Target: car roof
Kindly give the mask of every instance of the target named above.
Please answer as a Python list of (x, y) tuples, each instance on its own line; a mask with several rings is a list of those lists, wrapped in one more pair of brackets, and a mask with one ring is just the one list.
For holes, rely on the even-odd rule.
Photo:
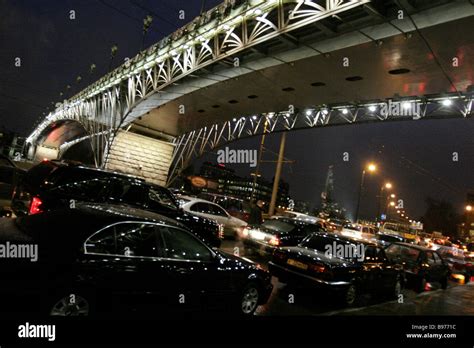
[(215, 205), (220, 206), (219, 204), (215, 203), (214, 202), (199, 198), (191, 196), (183, 195), (176, 195), (178, 199), (180, 198), (185, 199), (190, 201), (185, 203), (191, 203), (200, 202), (207, 203)]
[(381, 247), (381, 244), (375, 241), (373, 241), (365, 239), (359, 239), (346, 236), (329, 232), (315, 232), (314, 234), (334, 239), (337, 239), (353, 243), (363, 244), (369, 246), (373, 246), (377, 247), (377, 246)]
[(57, 167), (63, 168), (67, 168), (73, 170), (81, 170), (89, 172), (95, 172), (107, 175), (119, 176), (125, 178), (137, 180), (150, 185), (149, 183), (146, 183), (144, 179), (137, 176), (132, 175), (120, 172), (103, 169), (85, 165), (85, 164), (72, 161), (54, 160), (50, 161), (43, 161), (38, 165), (53, 165)]
[(94, 231), (115, 223), (128, 221), (135, 222), (151, 222), (164, 224), (183, 229), (188, 230), (186, 226), (174, 220), (160, 214), (124, 205), (101, 204), (89, 203), (76, 203), (75, 209), (60, 209), (18, 218), (20, 228), (26, 228), (26, 232), (34, 236), (41, 236), (46, 231), (51, 232), (51, 237), (66, 236), (66, 238), (71, 235), (70, 231), (74, 231), (75, 237), (80, 238)]
[(436, 251), (429, 248), (418, 245), (413, 244), (409, 243), (401, 242), (396, 242), (392, 244), (400, 245), (404, 245), (403, 246), (411, 248), (420, 250), (421, 251), (430, 251), (434, 252)]

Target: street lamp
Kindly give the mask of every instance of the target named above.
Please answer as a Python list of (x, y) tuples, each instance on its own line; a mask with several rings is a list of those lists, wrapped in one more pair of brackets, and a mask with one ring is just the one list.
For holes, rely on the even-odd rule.
[(378, 203), (377, 210), (377, 214), (376, 221), (381, 220), (381, 214), (384, 213), (385, 213), (385, 208), (383, 209), (384, 211), (380, 211), (382, 210), (381, 208), (383, 204), (384, 191), (392, 189), (393, 185), (391, 184), (393, 183), (387, 182), (383, 185), (382, 185), (380, 190), (378, 198), (379, 198)]
[(377, 166), (373, 163), (369, 163), (363, 170), (362, 173), (360, 183), (358, 198), (358, 200), (355, 217), (355, 222), (357, 222), (358, 221), (360, 208), (362, 192), (363, 192), (365, 176), (367, 170), (369, 173), (373, 173), (377, 170)]
[(391, 194), (390, 196), (391, 198), (395, 198), (397, 196), (395, 194)]
[(465, 209), (467, 212), (471, 212), (473, 209), (474, 208), (470, 205), (466, 205)]

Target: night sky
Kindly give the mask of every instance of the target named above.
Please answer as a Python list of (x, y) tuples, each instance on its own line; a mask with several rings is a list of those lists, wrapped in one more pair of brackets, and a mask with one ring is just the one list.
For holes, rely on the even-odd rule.
[[(45, 116), (52, 104), (75, 94), (107, 72), (110, 64), (110, 47), (117, 43), (119, 50), (112, 63), (113, 68), (122, 63), (125, 57), (133, 57), (142, 47), (142, 20), (148, 14), (155, 14), (152, 26), (145, 39), (144, 48), (149, 46), (191, 20), (200, 13), (202, 0), (44, 0), (40, 1), (0, 0), (0, 102), (0, 126), (27, 136), (36, 122)], [(337, 127), (290, 132), (287, 138), (286, 157), (296, 162), (284, 167), (283, 178), (290, 183), (291, 194), (295, 199), (318, 203), (323, 189), (328, 165), (334, 165), (335, 197), (352, 213), (355, 207), (361, 170), (364, 163), (373, 160), (379, 165), (378, 174), (367, 176), (367, 191), (361, 207), (361, 216), (373, 216), (376, 211), (376, 193), (385, 180), (390, 180), (395, 186), (394, 190), (403, 200), (409, 216), (417, 219), (425, 210), (424, 200), (427, 196), (450, 201), (461, 214), (467, 190), (474, 187), (474, 124), (473, 120), (451, 120), (419, 121)], [(260, 138), (253, 138), (230, 144), (235, 148), (257, 148)], [(267, 148), (277, 153), (280, 134), (267, 137)], [(264, 163), (262, 169), (265, 177), (272, 179), (275, 164)], [(209, 154), (195, 163), (196, 170), (204, 160), (215, 160), (216, 154)], [(239, 174), (249, 175), (249, 166), (235, 166)], [(203, 6), (208, 9), (218, 4), (219, 0), (206, 0)], [(343, 152), (350, 152), (350, 162), (342, 162)], [(182, 9), (186, 11), (186, 20), (180, 20), (177, 13)], [(452, 152), (459, 152), (459, 162), (452, 162)], [(265, 160), (275, 160), (277, 156), (266, 153)], [(15, 67), (16, 57), (21, 58), (21, 67)], [(91, 64), (98, 66), (93, 73), (88, 72)], [(75, 11), (75, 20), (70, 19), (70, 10)], [(76, 79), (80, 74), (82, 81), (77, 84)]]

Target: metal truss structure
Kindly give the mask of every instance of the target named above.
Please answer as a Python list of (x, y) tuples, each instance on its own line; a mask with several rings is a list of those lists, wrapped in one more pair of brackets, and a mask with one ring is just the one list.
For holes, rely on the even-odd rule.
[(452, 95), (404, 98), (397, 100), (391, 99), (361, 103), (354, 105), (324, 105), (320, 107), (297, 110), (267, 113), (237, 118), (221, 123), (189, 132), (175, 139), (175, 147), (168, 181), (169, 185), (178, 177), (181, 171), (189, 165), (192, 160), (225, 144), (242, 138), (266, 134), (302, 129), (349, 124), (390, 121), (414, 120), (471, 117), (474, 113), (474, 94), (454, 94)]
[(131, 114), (138, 104), (190, 74), (209, 65), (276, 37), (286, 38), (288, 32), (367, 3), (371, 0), (226, 0), (222, 4), (196, 18), (190, 23), (139, 54), (65, 102), (58, 105), (55, 111), (49, 114), (28, 138), (27, 143), (37, 145), (39, 138), (55, 123), (64, 120), (74, 120), (80, 122), (88, 133), (98, 166), (103, 166), (107, 158), (107, 152), (118, 130), (131, 123), (138, 115)]

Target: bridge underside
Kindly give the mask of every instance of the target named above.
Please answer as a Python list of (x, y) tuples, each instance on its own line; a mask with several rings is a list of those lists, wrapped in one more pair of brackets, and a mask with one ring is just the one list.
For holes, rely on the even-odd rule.
[[(272, 111), (287, 110), (289, 105), (293, 105), (297, 108), (303, 108), (325, 104), (346, 103), (390, 98), (396, 96), (421, 96), (455, 91), (422, 38), (415, 32), (411, 37), (401, 34), (384, 39), (380, 47), (373, 41), (330, 52), (329, 56), (319, 54), (312, 57), (251, 72), (213, 84), (170, 101), (158, 108), (151, 110), (133, 123), (133, 129), (151, 135), (164, 132), (175, 136), (238, 117)], [(428, 28), (422, 31), (443, 68), (458, 91), (464, 91), (474, 84), (474, 38), (470, 35), (452, 35), (462, 28), (474, 28), (474, 16)], [(240, 68), (229, 68), (218, 72), (187, 79), (180, 84), (198, 85), (200, 80), (213, 79), (228, 75), (228, 71)], [(338, 41), (354, 39), (360, 33), (354, 33)], [(344, 58), (348, 58), (348, 66), (343, 66)], [(180, 114), (180, 106), (184, 106), (184, 113)], [(163, 93), (160, 97), (170, 97)]]
[[(170, 166), (172, 178), (194, 157), (208, 150), (245, 136), (259, 135), (263, 132), (263, 121), (254, 126), (253, 121), (265, 120), (275, 123), (274, 131), (279, 131), (339, 123), (331, 121), (341, 116), (329, 113), (326, 118), (320, 119), (322, 108), (331, 109), (340, 105), (353, 106), (348, 115), (350, 124), (365, 120), (358, 113), (358, 105), (394, 98), (415, 97), (461, 93), (471, 95), (474, 82), (474, 37), (468, 34), (469, 29), (474, 27), (474, 6), (467, 1), (456, 1), (418, 12), (401, 20), (388, 20), (378, 11), (377, 2), (355, 9), (348, 17), (328, 18), (297, 30), (280, 36), (223, 59), (185, 76), (161, 90), (140, 100), (128, 114), (121, 128), (126, 130), (106, 144), (110, 151), (101, 165), (144, 177), (157, 183), (164, 183), (167, 179), (167, 171)], [(53, 157), (56, 148), (58, 157), (76, 159), (88, 157), (87, 135), (81, 134), (81, 128), (69, 121), (44, 131), (45, 136), (37, 142)], [(455, 109), (442, 113), (441, 117), (470, 116), (472, 103), (464, 98)], [(267, 113), (286, 112), (294, 108), (294, 112), (288, 120), (282, 114), (270, 121)], [(315, 120), (303, 120), (302, 110), (315, 109)], [(286, 126), (293, 116), (298, 117), (293, 126)], [(386, 120), (384, 118), (368, 117), (366, 121)], [(95, 165), (100, 157), (94, 154)], [(101, 135), (92, 139), (100, 142)], [(129, 150), (133, 143), (138, 149)], [(236, 57), (240, 65), (234, 67)], [(421, 32), (416, 31), (414, 20)], [(237, 124), (244, 116), (247, 120)], [(152, 151), (144, 151), (148, 146)]]

